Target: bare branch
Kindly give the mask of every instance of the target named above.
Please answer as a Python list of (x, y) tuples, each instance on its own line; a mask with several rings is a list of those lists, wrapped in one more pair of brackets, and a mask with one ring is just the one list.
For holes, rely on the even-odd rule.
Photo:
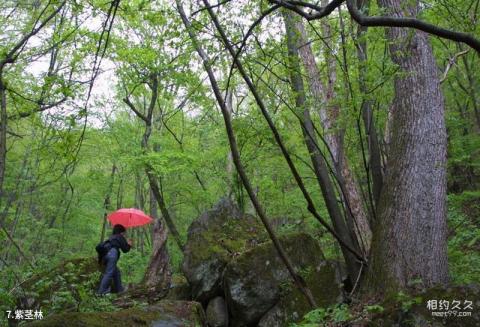
[(469, 51), (469, 49), (467, 49), (456, 54), (451, 58), (449, 60), (446, 68), (440, 81), (440, 83), (443, 83), (446, 79), (448, 73), (451, 67), (455, 64), (457, 59), (461, 56), (467, 54)]

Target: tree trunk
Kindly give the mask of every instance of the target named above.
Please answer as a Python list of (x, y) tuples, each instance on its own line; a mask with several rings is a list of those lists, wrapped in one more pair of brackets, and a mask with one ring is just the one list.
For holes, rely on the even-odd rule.
[[(347, 227), (338, 204), (334, 188), (329, 175), (327, 166), (319, 151), (318, 145), (316, 141), (315, 133), (309, 110), (305, 107), (306, 101), (304, 86), (299, 63), (298, 48), (298, 32), (295, 28), (295, 21), (299, 21), (292, 12), (284, 10), (283, 12), (287, 35), (287, 42), (289, 59), (289, 69), (292, 87), (295, 94), (296, 104), (306, 147), (307, 147), (317, 180), (323, 195), (325, 203), (335, 230), (350, 246), (359, 250), (358, 245), (352, 237), (352, 234)], [(355, 256), (344, 247), (341, 247), (349, 275), (353, 280), (357, 277), (360, 267)]]
[[(327, 57), (329, 83), (326, 87), (322, 82), (319, 70), (303, 24), (302, 19), (296, 19), (295, 23), (297, 38), (297, 45), (299, 54), (308, 78), (311, 93), (314, 98), (322, 126), (325, 131), (325, 141), (330, 150), (335, 168), (346, 204), (347, 208), (354, 220), (351, 224), (353, 227), (357, 238), (362, 246), (365, 253), (369, 252), (371, 240), (371, 231), (366, 211), (363, 204), (359, 186), (352, 173), (342, 145), (340, 133), (334, 131), (337, 124), (340, 109), (338, 105), (333, 105), (329, 104), (335, 97), (334, 89), (333, 85), (336, 79), (335, 70), (335, 61)], [(330, 29), (327, 23), (323, 23), (323, 33), (329, 33)], [(325, 35), (326, 39), (330, 36)]]
[(156, 219), (153, 226), (154, 233), (151, 257), (142, 282), (149, 288), (153, 288), (157, 291), (167, 291), (171, 282), (171, 274), (169, 264), (169, 256), (167, 246), (167, 229), (162, 224), (160, 219)]
[[(147, 153), (149, 146), (148, 142), (152, 132), (153, 112), (157, 102), (159, 86), (159, 76), (155, 73), (150, 74), (150, 87), (152, 92), (146, 115), (142, 114), (129, 99), (128, 95), (123, 100), (137, 116), (145, 122), (145, 129), (141, 143), (141, 148), (143, 153)], [(180, 235), (165, 204), (165, 200), (160, 190), (158, 181), (151, 166), (147, 163), (145, 166), (145, 172), (147, 176), (151, 190), (155, 198), (167, 226), (179, 248), (183, 252), (184, 247), (182, 243)], [(155, 151), (159, 151), (156, 147)]]
[(149, 181), (150, 187), (156, 200), (167, 226), (180, 250), (183, 252), (184, 246), (182, 242), (181, 237), (175, 225), (167, 208), (159, 187), (158, 182), (155, 176), (154, 176), (150, 167), (147, 167), (145, 171)]
[[(233, 159), (231, 151), (229, 151), (227, 155), (226, 161), (226, 165), (227, 183), (228, 184), (227, 189), (227, 194), (229, 198), (233, 198), (233, 196), (235, 193), (235, 176)], [(225, 102), (227, 110), (230, 116), (232, 115), (233, 107), (233, 92), (230, 90), (228, 90), (226, 96), (226, 100)]]
[(116, 169), (116, 165), (114, 164), (113, 163), (112, 167), (109, 186), (104, 201), (104, 216), (101, 235), (100, 242), (104, 240), (105, 236), (107, 220), (108, 211), (110, 210), (111, 202), (111, 194), (113, 191), (113, 187), (115, 176)]
[[(367, 137), (369, 158), (368, 159), (368, 173), (371, 173), (372, 179), (373, 197), (375, 205), (378, 203), (383, 182), (383, 177), (380, 148), (372, 110), (372, 101), (368, 99), (362, 101), (361, 109), (363, 122)], [(359, 61), (359, 69), (358, 73), (359, 87), (360, 92), (365, 95), (367, 91), (366, 79), (367, 73), (367, 62), (368, 58), (367, 45), (364, 35), (367, 31), (368, 27), (364, 27), (359, 25), (357, 33), (358, 44), (357, 49), (357, 57)], [(358, 8), (362, 9), (365, 14), (368, 14), (368, 0), (357, 0), (357, 4)]]
[[(362, 99), (361, 108), (362, 117), (368, 148), (368, 158), (365, 165), (368, 183), (368, 194), (371, 210), (370, 219), (371, 227), (373, 230), (373, 221), (375, 217), (376, 210), (383, 182), (383, 171), (380, 145), (373, 115), (373, 101), (370, 99)], [(359, 62), (358, 75), (359, 90), (364, 97), (368, 93), (368, 89), (366, 80), (367, 76), (368, 53), (367, 43), (364, 35), (367, 31), (368, 27), (358, 25), (357, 34), (357, 58)], [(361, 9), (364, 14), (368, 14), (370, 0), (357, 0), (357, 7)]]
[[(426, 32), (397, 28), (387, 28), (387, 36), (391, 43), (390, 52), (393, 60), (403, 71), (395, 79), (395, 96), (392, 106), (392, 126), (384, 184), (378, 206), (378, 222), (375, 226), (367, 285), (372, 292), (381, 292), (395, 290), (408, 286), (410, 282), (421, 280), (425, 287), (448, 282), (446, 231), (446, 152), (447, 138), (444, 117), (444, 100), (440, 89), (437, 69)], [(417, 6), (408, 6), (400, 0), (380, 0), (379, 3), (398, 18), (406, 11), (412, 16), (416, 16)]]
[[(6, 153), (7, 131), (7, 122), (8, 116), (7, 118), (6, 88), (2, 76), (0, 75), (0, 201), (3, 197), (3, 185), (6, 166)], [(0, 68), (0, 74), (4, 74), (3, 73), (3, 67)]]

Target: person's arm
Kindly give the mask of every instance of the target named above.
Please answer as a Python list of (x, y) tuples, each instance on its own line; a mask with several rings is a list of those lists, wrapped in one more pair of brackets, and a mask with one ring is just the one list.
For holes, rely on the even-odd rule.
[(131, 246), (127, 241), (123, 235), (120, 238), (119, 236), (120, 248), (124, 253), (128, 252), (131, 248)]

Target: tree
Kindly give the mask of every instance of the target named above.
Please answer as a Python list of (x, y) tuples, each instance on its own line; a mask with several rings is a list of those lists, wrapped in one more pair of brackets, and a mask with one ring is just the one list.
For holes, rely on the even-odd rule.
[[(356, 1), (347, 1), (348, 12), (361, 26), (390, 26), (388, 36), (391, 42), (400, 40), (401, 45), (395, 44), (390, 47), (392, 58), (408, 76), (397, 76), (395, 84), (395, 99), (393, 103), (391, 141), (388, 149), (386, 175), (377, 208), (378, 220), (374, 229), (375, 244), (372, 248), (372, 259), (367, 278), (373, 289), (380, 292), (405, 287), (414, 279), (420, 278), (426, 286), (447, 282), (446, 247), (445, 175), (446, 165), (446, 134), (443, 112), (444, 108), (443, 99), (436, 74), (436, 67), (426, 32), (465, 43), (480, 51), (479, 41), (466, 33), (449, 31), (413, 18), (406, 18), (401, 14), (399, 1), (385, 1), (380, 3), (386, 8), (393, 9), (390, 16), (366, 17), (358, 10)], [(230, 52), (234, 64), (245, 81), (263, 114), (302, 191), (302, 183), (278, 133), (267, 112), (263, 101), (239, 60), (239, 53), (234, 50), (208, 1), (203, 1), (226, 49)], [(277, 4), (262, 14), (249, 30), (246, 37), (250, 35), (252, 30), (267, 14), (281, 6), (291, 10), (310, 20), (324, 18), (344, 2), (333, 1), (321, 7), (304, 2), (288, 1), (270, 1)], [(334, 233), (338, 241), (348, 248), (350, 253), (355, 253), (354, 249), (342, 242), (342, 236)], [(409, 14), (415, 18), (418, 8), (418, 4), (409, 7)], [(435, 251), (433, 256), (427, 251), (435, 243)], [(300, 7), (307, 7), (315, 11), (307, 13)], [(417, 30), (409, 32), (401, 27), (412, 27)], [(308, 202), (308, 194), (303, 192)]]
[[(437, 68), (427, 33), (419, 31), (410, 31), (397, 27), (387, 29), (387, 36), (391, 43), (389, 48), (393, 60), (402, 69), (402, 75), (395, 77), (395, 98), (391, 108), (392, 118), (391, 143), (388, 149), (384, 183), (378, 206), (378, 220), (374, 231), (371, 257), (367, 283), (371, 291), (383, 291), (405, 287), (415, 280), (420, 279), (425, 286), (448, 283), (448, 275), (446, 241), (446, 149), (447, 139), (444, 112), (444, 101), (439, 82)], [(402, 17), (403, 8), (400, 0), (381, 0), (381, 4), (393, 17)], [(418, 11), (418, 2), (408, 6), (408, 14), (415, 18)]]

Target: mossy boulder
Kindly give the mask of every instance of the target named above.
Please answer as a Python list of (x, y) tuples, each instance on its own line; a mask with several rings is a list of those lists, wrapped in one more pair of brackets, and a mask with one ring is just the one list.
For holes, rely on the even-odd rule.
[(214, 208), (202, 214), (191, 224), (188, 230), (188, 237), (185, 247), (182, 270), (191, 286), (192, 298), (205, 303), (210, 299), (218, 295), (222, 295), (221, 284), (222, 275), (225, 267), (232, 258), (262, 242), (267, 238), (263, 228), (254, 217), (242, 214), (234, 203), (227, 199), (222, 199)]
[(86, 327), (122, 327), (126, 326), (133, 327), (139, 326), (164, 327), (195, 327), (206, 326), (205, 317), (203, 310), (200, 304), (196, 302), (180, 301), (169, 301), (165, 300), (146, 307), (139, 307), (126, 309), (114, 312), (79, 312), (56, 314), (49, 316), (44, 319), (33, 322), (27, 326), (42, 327)]
[[(287, 269), (279, 257), (272, 243), (268, 242), (257, 246), (237, 257), (228, 264), (224, 273), (224, 290), (231, 316), (231, 320), (235, 326), (247, 326), (257, 324), (265, 314), (272, 316), (263, 318), (262, 326), (269, 326), (271, 322), (275, 321), (275, 326), (287, 325), (302, 318), (305, 313), (311, 310), (305, 298), (296, 288)], [(341, 297), (341, 286), (334, 265), (325, 260), (318, 243), (311, 235), (304, 233), (297, 233), (280, 237), (280, 241), (290, 258), (295, 268), (306, 281), (314, 296), (319, 306), (327, 306), (337, 302)]]
[(228, 312), (225, 300), (219, 296), (209, 301), (206, 311), (206, 316), (209, 327), (228, 327)]
[(17, 304), (18, 308), (35, 309), (49, 307), (54, 308), (59, 311), (68, 310), (75, 306), (82, 301), (82, 295), (83, 291), (87, 291), (94, 290), (98, 285), (101, 272), (96, 258), (93, 257), (89, 258), (78, 258), (65, 261), (48, 271), (36, 274), (24, 282), (20, 287), (16, 289)]
[(171, 285), (166, 298), (170, 300), (191, 300), (191, 288), (188, 282), (184, 276), (180, 274), (174, 274), (172, 277)]

